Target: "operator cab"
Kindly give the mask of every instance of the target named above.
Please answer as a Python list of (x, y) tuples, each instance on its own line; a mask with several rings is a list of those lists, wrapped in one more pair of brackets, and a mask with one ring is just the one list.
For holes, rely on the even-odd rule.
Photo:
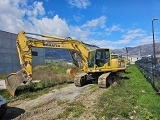
[(95, 65), (98, 67), (100, 67), (105, 66), (103, 65), (110, 62), (110, 57), (111, 59), (110, 55), (111, 51), (110, 53), (110, 49), (104, 49), (100, 48), (102, 49), (98, 49), (91, 51), (89, 51), (88, 57), (89, 55), (88, 60), (88, 67), (90, 68), (94, 68), (94, 64)]

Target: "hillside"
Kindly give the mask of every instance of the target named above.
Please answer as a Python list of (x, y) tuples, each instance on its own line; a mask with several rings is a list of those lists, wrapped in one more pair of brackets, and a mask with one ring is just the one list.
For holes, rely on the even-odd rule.
[[(132, 47), (127, 47), (128, 51), (129, 54), (134, 55), (139, 55), (144, 56), (153, 54), (153, 45), (151, 44), (144, 44), (144, 45)], [(122, 48), (124, 49), (116, 49), (112, 51), (114, 52), (122, 55), (126, 55), (126, 48)], [(156, 53), (159, 52), (160, 44), (160, 43), (156, 43), (155, 46)]]
[(58, 49), (45, 49), (45, 58), (48, 59), (54, 59), (58, 60), (59, 59), (63, 59), (65, 61), (70, 61), (71, 59), (71, 57), (68, 50)]

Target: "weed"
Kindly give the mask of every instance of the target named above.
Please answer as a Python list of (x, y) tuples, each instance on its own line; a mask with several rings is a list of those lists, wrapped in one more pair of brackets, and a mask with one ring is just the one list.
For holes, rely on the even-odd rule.
[(0, 74), (0, 80), (2, 80), (6, 79), (7, 74)]
[(72, 118), (78, 118), (85, 112), (83, 104), (79, 101), (77, 101), (75, 102), (69, 103), (69, 104), (65, 110), (64, 109), (63, 113), (58, 114), (58, 116), (54, 119), (52, 120), (61, 119), (69, 118), (67, 119)]
[(95, 84), (89, 87), (89, 89), (93, 92), (97, 91), (99, 88), (97, 84)]
[(61, 100), (57, 102), (58, 107), (59, 106), (64, 104), (68, 102), (70, 100)]
[(0, 89), (0, 95), (1, 95), (6, 99), (8, 99), (6, 100), (10, 99), (10, 96), (7, 90), (3, 89)]

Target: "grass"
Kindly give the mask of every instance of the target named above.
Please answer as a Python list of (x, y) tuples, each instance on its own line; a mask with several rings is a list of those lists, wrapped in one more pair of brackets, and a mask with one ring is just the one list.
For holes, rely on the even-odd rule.
[(55, 89), (59, 89), (65, 84), (67, 84), (73, 82), (73, 81), (67, 74), (66, 76), (66, 71), (68, 67), (66, 66), (57, 65), (53, 64), (48, 64), (50, 65), (44, 65), (38, 66), (33, 69), (33, 79), (38, 80), (42, 80), (38, 83), (31, 83), (31, 81), (29, 85), (27, 85), (18, 87), (15, 93), (15, 97), (10, 97), (10, 96), (7, 90), (0, 90), (0, 94), (5, 98), (8, 100), (17, 99), (28, 99), (26, 98), (32, 99), (37, 98), (37, 97), (49, 92), (50, 90)]
[(85, 108), (81, 102), (79, 101), (74, 101), (76, 102), (68, 103), (67, 107), (62, 113), (58, 114), (56, 118), (53, 119), (53, 120), (66, 119), (74, 118), (75, 119), (80, 117), (85, 111), (85, 109), (83, 108)]
[(115, 118), (120, 119), (138, 119), (143, 120), (156, 119), (160, 119), (160, 101), (160, 96), (156, 94), (150, 83), (147, 82), (143, 75), (134, 64), (127, 70), (128, 74), (125, 74), (122, 78), (124, 82), (119, 86), (115, 87), (109, 91), (105, 93), (101, 96), (99, 101), (98, 108), (102, 112), (96, 112), (97, 118), (101, 119), (102, 117), (106, 119), (111, 119)]
[(7, 74), (0, 74), (0, 80), (2, 80), (6, 79)]
[(60, 106), (67, 103), (69, 100), (61, 100), (57, 102), (57, 105)]
[(99, 88), (97, 84), (95, 84), (89, 87), (89, 89), (93, 92), (97, 91)]
[[(65, 75), (66, 77), (66, 70), (70, 67), (66, 66), (68, 65), (64, 66), (56, 64), (47, 64), (49, 65), (44, 65), (38, 66), (33, 69), (33, 80), (38, 80), (36, 79), (41, 80), (50, 80), (54, 81), (52, 80), (57, 80), (57, 79), (59, 80), (58, 81), (63, 78)], [(59, 79), (57, 78), (61, 78)]]

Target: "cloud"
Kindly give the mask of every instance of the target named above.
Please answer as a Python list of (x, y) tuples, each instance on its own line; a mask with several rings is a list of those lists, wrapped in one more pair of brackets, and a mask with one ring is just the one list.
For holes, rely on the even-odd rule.
[(107, 35), (109, 35), (113, 32), (117, 31), (121, 32), (121, 33), (125, 31), (124, 29), (120, 28), (120, 25), (113, 25), (112, 27), (108, 28), (105, 29)]
[[(75, 26), (69, 27), (72, 33), (71, 35), (75, 36), (73, 37), (78, 39), (83, 41), (83, 42), (96, 45), (100, 47), (108, 47), (112, 49), (122, 48), (126, 46), (135, 46), (140, 44), (145, 44), (149, 43), (151, 36), (148, 36), (145, 31), (139, 28), (131, 29), (124, 29), (119, 26), (121, 25), (114, 25), (109, 28), (106, 28), (105, 25), (105, 19), (100, 19), (103, 18), (107, 18), (103, 16), (102, 17), (94, 19), (90, 21), (88, 21), (84, 24), (81, 26)], [(114, 40), (114, 38), (109, 40), (110, 39), (102, 39), (101, 40), (101, 36), (105, 36), (106, 32), (109, 34), (113, 33), (114, 32), (119, 32), (121, 35), (120, 39)], [(99, 28), (98, 27), (102, 28), (102, 31), (101, 31), (98, 29), (95, 31), (94, 32), (93, 28)], [(105, 27), (101, 27), (101, 25), (103, 26)], [(102, 23), (100, 22), (103, 21)], [(91, 27), (92, 29), (90, 29)], [(98, 37), (99, 35), (100, 37)]]
[(69, 35), (70, 35), (70, 31), (68, 26), (65, 20), (64, 20), (58, 17), (60, 16), (56, 15), (51, 19), (45, 17), (41, 19), (37, 19), (33, 18), (33, 21), (32, 19), (35, 29), (36, 27), (37, 32), (45, 34), (49, 34), (57, 36), (65, 37)]
[(147, 44), (152, 44), (152, 39), (153, 39), (152, 35), (148, 36), (145, 36), (136, 40), (134, 46), (142, 45)]
[(97, 40), (93, 39), (91, 40), (90, 40), (89, 44), (95, 45), (103, 48), (110, 48), (114, 49), (114, 47), (113, 47), (115, 44), (116, 43), (110, 40), (105, 40), (107, 39), (103, 40)]
[(23, 16), (25, 15), (25, 11), (21, 9), (20, 8), (19, 4), (24, 5), (26, 4), (19, 0), (12, 1), (14, 0), (3, 0), (5, 1), (1, 2), (0, 7), (0, 16), (1, 14), (0, 21), (0, 28), (3, 30), (15, 32), (15, 30), (18, 26), (19, 27), (17, 23), (17, 20), (22, 20), (23, 22)]
[(26, 14), (30, 17), (31, 16), (37, 17), (38, 16), (43, 16), (45, 14), (45, 10), (43, 6), (43, 2), (39, 2), (35, 1), (32, 5), (28, 6), (26, 10)]
[(106, 16), (101, 16), (101, 17), (94, 19), (90, 21), (88, 21), (82, 26), (85, 27), (97, 27), (104, 28), (105, 26), (106, 20)]
[(139, 28), (135, 29), (131, 29), (126, 31), (125, 34), (122, 35), (121, 39), (116, 41), (116, 43), (117, 49), (119, 45), (124, 47), (125, 46), (131, 46), (129, 47), (140, 45), (151, 43), (150, 38), (151, 40), (151, 36), (148, 36), (145, 31)]
[(81, 20), (84, 16), (83, 15), (79, 15), (79, 16), (74, 15), (73, 18), (76, 22), (80, 22)]
[(80, 26), (69, 25), (70, 32), (72, 37), (74, 38), (82, 41), (88, 43), (90, 42), (92, 38), (90, 38), (90, 36), (94, 36), (95, 35), (100, 34), (102, 33), (94, 30), (100, 28), (104, 29), (106, 20), (106, 17), (105, 16), (101, 16), (101, 17), (94, 19), (93, 19), (89, 21), (88, 21)]
[(75, 39), (77, 39), (81, 41), (86, 42), (88, 41), (89, 43), (90, 39), (89, 41), (88, 37), (90, 33), (90, 31), (85, 30), (82, 28), (78, 26), (71, 26), (69, 27), (71, 32), (71, 37)]
[(135, 29), (131, 30), (128, 30), (126, 34), (122, 35), (122, 39), (124, 40), (121, 40), (117, 43), (121, 44), (122, 43), (127, 43), (131, 41), (133, 42), (135, 39), (139, 39), (145, 37), (146, 35), (145, 31), (144, 31), (141, 29)]
[[(89, 43), (92, 44), (96, 45), (100, 47), (107, 47), (113, 49), (123, 48), (127, 46), (131, 47), (140, 45), (152, 43), (152, 35), (147, 35), (145, 31), (139, 28), (135, 29), (127, 29), (129, 30), (122, 29), (122, 31), (120, 27), (112, 27), (108, 29), (111, 31), (121, 31), (119, 32), (123, 31), (122, 34), (121, 38), (118, 40), (119, 39), (115, 40), (101, 39), (103, 40), (95, 39), (90, 39)], [(114, 29), (111, 29), (112, 28)]]
[(68, 0), (68, 2), (72, 7), (76, 7), (80, 9), (85, 9), (92, 4), (90, 2), (89, 0)]
[(50, 11), (49, 10), (48, 15), (53, 16), (54, 12), (55, 11)]
[(5, 1), (0, 4), (0, 15), (1, 13), (0, 22), (1, 23), (0, 26), (1, 30), (16, 33), (22, 30), (24, 30), (27, 32), (31, 32), (38, 33), (55, 35), (60, 36), (68, 36), (69, 33), (70, 35), (70, 31), (68, 25), (64, 19), (62, 19), (57, 15), (53, 16), (53, 18), (50, 18), (46, 17), (46, 13), (42, 2), (37, 2), (36, 0), (33, 4), (29, 5), (26, 0), (3, 0)]

